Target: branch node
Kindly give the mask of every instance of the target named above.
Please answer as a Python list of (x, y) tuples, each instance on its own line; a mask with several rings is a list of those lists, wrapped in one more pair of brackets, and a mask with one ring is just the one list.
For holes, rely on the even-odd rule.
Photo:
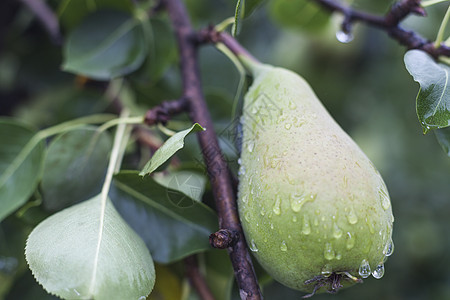
[(238, 232), (229, 230), (227, 229), (220, 229), (220, 230), (216, 232), (211, 234), (209, 237), (210, 244), (213, 248), (224, 249), (225, 249), (234, 245), (237, 241), (239, 237), (239, 236)]

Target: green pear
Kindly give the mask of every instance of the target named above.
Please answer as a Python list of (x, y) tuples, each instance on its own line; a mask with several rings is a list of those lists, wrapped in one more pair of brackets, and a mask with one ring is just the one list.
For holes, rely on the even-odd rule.
[(393, 250), (392, 236), (393, 220), (392, 208), (385, 184), (378, 171), (358, 146), (341, 128), (330, 115), (304, 79), (291, 71), (244, 60), (244, 64), (251, 70), (254, 80), (245, 97), (242, 117), (243, 137), (239, 176), (238, 208), (247, 243), (257, 260), (274, 279), (291, 288), (311, 293), (326, 292), (336, 292), (339, 288), (349, 286), (372, 274), (376, 279), (384, 275), (384, 263)]

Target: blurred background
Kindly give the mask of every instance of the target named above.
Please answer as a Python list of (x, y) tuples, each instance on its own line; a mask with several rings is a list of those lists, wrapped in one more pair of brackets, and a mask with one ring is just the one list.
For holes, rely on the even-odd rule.
[[(352, 41), (345, 43), (339, 42), (336, 37), (342, 17), (338, 15), (323, 17), (320, 13), (289, 10), (287, 16), (282, 4), (290, 1), (272, 0), (259, 5), (243, 22), (241, 31), (237, 38), (253, 55), (262, 61), (294, 70), (308, 81), (331, 114), (347, 133), (351, 136), (378, 168), (384, 179), (390, 193), (395, 220), (393, 238), (396, 249), (385, 265), (386, 271), (382, 279), (367, 278), (360, 284), (334, 295), (315, 295), (314, 299), (450, 299), (450, 276), (447, 272), (450, 262), (450, 160), (435, 139), (433, 132), (423, 135), (415, 110), (415, 100), (419, 87), (405, 69), (403, 58), (406, 49), (380, 31), (362, 24), (355, 24)], [(0, 4), (0, 115), (15, 116), (41, 128), (82, 115), (102, 111), (107, 107), (101, 91), (94, 86), (102, 84), (95, 82), (86, 85), (80, 77), (61, 71), (62, 54), (60, 46), (53, 44), (46, 33), (27, 8), (23, 7), (18, 0), (2, 0)], [(199, 53), (205, 93), (219, 133), (226, 129), (233, 121), (232, 105), (237, 91), (240, 75), (226, 57), (211, 46), (204, 46)], [(163, 14), (153, 21), (158, 34), (165, 37), (168, 50), (163, 52), (165, 65), (157, 67), (161, 76), (153, 77), (149, 72), (159, 57), (150, 57), (138, 71), (128, 77), (140, 106), (147, 108), (163, 100), (176, 98), (180, 91), (180, 79), (178, 74), (176, 49), (170, 35), (162, 33), (170, 29)], [(186, 0), (195, 28), (219, 23), (234, 14), (235, 0)], [(403, 23), (403, 27), (413, 29), (430, 40), (434, 40), (448, 4), (444, 3), (427, 8), (428, 18), (410, 17)], [(2, 241), (22, 238), (6, 227), (15, 225), (10, 223), (2, 225), (0, 241), (0, 273), (12, 272), (18, 263), (10, 258), (21, 254), (24, 250), (7, 247)], [(27, 273), (22, 281), (16, 281), (11, 292), (4, 295), (4, 299), (45, 299), (49, 298)], [(302, 294), (265, 279), (266, 284), (263, 289), (266, 299), (299, 299)], [(386, 12), (393, 1), (354, 0), (352, 4), (355, 8), (377, 13)], [(232, 163), (236, 162), (236, 154), (224, 147)], [(50, 6), (57, 10), (59, 1), (49, 1)], [(64, 25), (63, 34), (70, 30), (70, 25)]]

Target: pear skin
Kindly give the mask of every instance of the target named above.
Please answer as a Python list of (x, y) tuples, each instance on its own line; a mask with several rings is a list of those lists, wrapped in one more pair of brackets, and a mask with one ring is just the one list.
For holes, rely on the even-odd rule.
[(384, 262), (392, 252), (392, 241), (393, 215), (387, 189), (379, 172), (358, 146), (341, 128), (329, 114), (306, 81), (294, 72), (253, 62), (250, 66), (254, 80), (245, 97), (242, 119), (243, 131), (243, 142), (240, 163), (238, 204), (240, 217), (248, 245), (257, 260), (274, 279), (291, 288), (311, 293), (334, 292), (341, 287), (349, 286), (371, 275), (380, 279), (384, 272)]

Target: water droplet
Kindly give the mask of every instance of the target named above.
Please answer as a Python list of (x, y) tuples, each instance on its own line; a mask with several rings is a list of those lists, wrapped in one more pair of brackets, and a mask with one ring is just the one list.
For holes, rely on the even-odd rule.
[(362, 259), (364, 260), (362, 261), (358, 271), (359, 275), (363, 278), (367, 278), (371, 273), (371, 269), (369, 263), (366, 259)]
[(238, 164), (241, 165), (242, 161), (242, 159), (240, 157), (238, 160)]
[(245, 167), (241, 165), (238, 172), (238, 175), (245, 175), (245, 171), (246, 171)]
[(284, 252), (288, 251), (287, 250), (287, 246), (285, 241), (282, 241), (281, 245), (280, 246), (280, 250)]
[(292, 220), (294, 223), (297, 222), (297, 216), (293, 216)]
[(289, 102), (289, 108), (292, 109), (296, 109), (297, 107), (297, 106), (294, 102), (290, 101)]
[(375, 233), (374, 224), (367, 218), (366, 217), (366, 222), (369, 228), (370, 233), (373, 234)]
[(309, 235), (311, 232), (311, 227), (307, 216), (305, 215), (303, 219), (303, 223), (302, 232), (304, 235)]
[(382, 208), (385, 210), (389, 209), (390, 205), (390, 200), (388, 195), (386, 191), (382, 188), (379, 189), (379, 194), (381, 202)]
[(274, 226), (272, 222), (270, 226), (272, 230), (273, 228), (274, 230)]
[(325, 259), (330, 260), (334, 259), (335, 257), (335, 253), (332, 247), (332, 244), (330, 243), (326, 243), (325, 246), (324, 251), (324, 255)]
[(292, 124), (288, 123), (286, 123), (284, 127), (288, 130), (291, 128)]
[(250, 140), (248, 143), (247, 148), (250, 153), (252, 153), (254, 148), (255, 144), (253, 140)]
[(386, 256), (391, 256), (393, 253), (394, 249), (394, 245), (392, 239), (386, 244), (384, 251), (383, 249), (383, 254)]
[(338, 239), (342, 236), (343, 232), (341, 228), (336, 224), (338, 223), (334, 223), (333, 226), (333, 236), (337, 239)]
[(322, 275), (326, 277), (329, 277), (332, 273), (332, 267), (328, 264), (327, 264), (322, 268), (321, 272), (321, 276)]
[(264, 207), (262, 207), (260, 212), (261, 216), (264, 216), (266, 213), (266, 211)]
[(358, 220), (357, 216), (354, 210), (353, 206), (351, 206), (349, 211), (347, 215), (348, 222), (353, 225), (354, 224), (356, 224)]
[(355, 237), (350, 234), (352, 233), (348, 232), (347, 231), (347, 235), (346, 248), (349, 250), (353, 248), (355, 244)]
[(242, 198), (243, 203), (248, 203), (248, 195), (244, 195)]
[(352, 41), (353, 39), (353, 35), (351, 33), (347, 33), (341, 30), (336, 32), (336, 37), (339, 42), (344, 43), (348, 43)]
[(275, 203), (273, 207), (273, 211), (276, 215), (280, 215), (281, 211), (281, 198), (278, 194), (276, 197)]
[(343, 185), (345, 189), (347, 186), (347, 182), (348, 180), (346, 176), (343, 176)]
[[(77, 296), (81, 296), (81, 294), (75, 289), (73, 289), (73, 291)], [(142, 298), (142, 297), (141, 296), (141, 298)]]
[(320, 215), (321, 212), (320, 209), (316, 209), (315, 212), (316, 215)]
[[(313, 223), (314, 226), (318, 226), (319, 225), (319, 221), (318, 217), (315, 217)], [(316, 231), (319, 232), (318, 228)]]
[(304, 204), (305, 203), (308, 201), (312, 201), (315, 199), (315, 195), (309, 195), (305, 194), (293, 193), (292, 195), (291, 193), (290, 199), (291, 207), (294, 212), (299, 212)]
[(288, 154), (288, 151), (283, 151), (282, 155), (285, 156)]
[(342, 258), (342, 255), (339, 253), (336, 254), (336, 259), (339, 260), (343, 259)]
[(142, 296), (137, 299), (139, 300), (145, 300), (148, 298), (146, 296)]
[(382, 262), (381, 264), (377, 266), (375, 270), (372, 272), (372, 276), (377, 279), (381, 279), (383, 277), (385, 270), (384, 265)]
[(249, 247), (252, 252), (258, 252), (259, 250), (256, 245), (255, 241), (254, 241), (252, 238), (251, 243)]
[(251, 218), (251, 214), (249, 211), (245, 213), (244, 217), (247, 222), (250, 222)]

